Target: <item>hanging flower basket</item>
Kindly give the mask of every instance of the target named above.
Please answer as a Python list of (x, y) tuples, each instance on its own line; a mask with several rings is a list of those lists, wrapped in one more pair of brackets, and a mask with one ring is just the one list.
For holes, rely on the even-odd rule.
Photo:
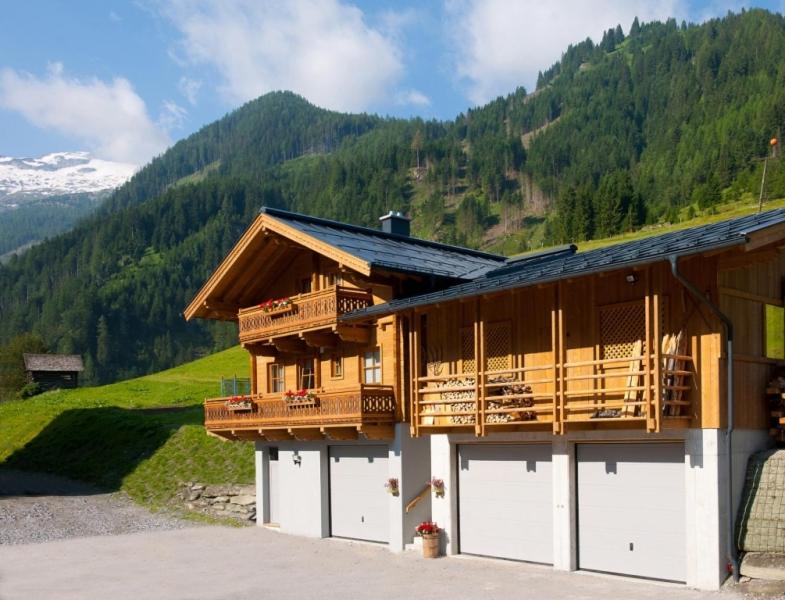
[(389, 494), (393, 496), (399, 496), (400, 491), (399, 490), (399, 482), (397, 478), (389, 478), (384, 486)]
[(294, 305), (290, 298), (281, 298), (279, 299), (271, 299), (259, 304), (259, 308), (266, 314), (271, 315), (283, 314), (293, 311)]
[(287, 407), (315, 406), (317, 402), (317, 396), (313, 391), (304, 389), (296, 391), (289, 391), (285, 392), (282, 399), (286, 403)]
[(227, 410), (236, 412), (243, 411), (249, 411), (253, 409), (253, 404), (249, 396), (234, 396), (226, 401), (225, 405)]

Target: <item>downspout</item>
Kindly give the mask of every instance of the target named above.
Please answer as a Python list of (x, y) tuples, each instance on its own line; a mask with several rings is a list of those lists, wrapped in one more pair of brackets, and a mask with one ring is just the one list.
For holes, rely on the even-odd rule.
[(728, 554), (731, 565), (734, 582), (738, 582), (740, 577), (739, 566), (739, 555), (735, 540), (735, 517), (733, 509), (733, 490), (732, 441), (734, 425), (734, 388), (733, 365), (733, 342), (734, 330), (732, 321), (718, 307), (691, 282), (678, 271), (678, 259), (677, 255), (670, 255), (669, 260), (673, 276), (695, 297), (709, 308), (722, 322), (725, 330), (726, 346), (727, 412), (727, 421), (726, 440), (727, 444), (728, 512), (727, 530), (728, 540)]

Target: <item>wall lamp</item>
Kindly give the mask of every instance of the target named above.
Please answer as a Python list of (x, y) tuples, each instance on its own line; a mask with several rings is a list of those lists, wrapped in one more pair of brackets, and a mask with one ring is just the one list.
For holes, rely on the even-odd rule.
[(625, 281), (629, 284), (634, 284), (639, 280), (638, 275), (634, 273), (630, 273), (625, 276)]
[(302, 459), (298, 451), (295, 451), (292, 456), (293, 464), (299, 467), (301, 465)]

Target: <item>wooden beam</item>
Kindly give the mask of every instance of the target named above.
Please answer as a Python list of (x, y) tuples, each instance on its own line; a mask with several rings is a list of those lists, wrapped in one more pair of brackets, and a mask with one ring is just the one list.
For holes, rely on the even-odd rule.
[(748, 292), (720, 286), (719, 289), (719, 294), (730, 296), (763, 304), (769, 304), (777, 306), (783, 306), (783, 300), (781, 299), (771, 297), (763, 296)]
[(358, 440), (358, 432), (357, 427), (322, 427), (321, 431), (328, 439), (337, 441)]
[(299, 339), (291, 337), (283, 337), (279, 338), (273, 338), (272, 343), (279, 352), (287, 353), (302, 354), (308, 353), (308, 349), (304, 342)]
[(316, 348), (324, 347), (329, 348), (336, 348), (338, 344), (338, 338), (332, 333), (328, 331), (314, 331), (310, 332), (304, 332), (299, 336), (308, 346)]
[(232, 430), (232, 434), (237, 440), (250, 441), (257, 441), (263, 439), (258, 430)]
[(785, 237), (785, 224), (781, 224), (768, 227), (760, 231), (752, 233), (749, 237), (749, 241), (745, 246), (745, 251), (751, 251), (770, 244), (782, 241)]
[(370, 342), (370, 332), (367, 327), (357, 326), (339, 325), (335, 327), (335, 332), (342, 341), (354, 343), (366, 344)]
[(394, 424), (385, 424), (383, 425), (362, 425), (360, 431), (367, 440), (390, 440), (394, 439)]
[(209, 310), (219, 312), (232, 314), (236, 317), (240, 307), (238, 304), (217, 299), (207, 298), (202, 305)]
[(288, 441), (293, 439), (291, 434), (285, 429), (262, 429), (261, 432), (264, 438), (269, 441)]
[(318, 441), (323, 439), (323, 435), (321, 429), (317, 427), (313, 428), (289, 428), (288, 431), (294, 438), (300, 441)]

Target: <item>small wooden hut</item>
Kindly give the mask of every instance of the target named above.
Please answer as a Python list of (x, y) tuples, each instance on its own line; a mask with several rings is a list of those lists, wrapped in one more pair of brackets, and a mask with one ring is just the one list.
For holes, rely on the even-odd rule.
[(47, 390), (59, 388), (76, 388), (78, 384), (78, 374), (84, 370), (82, 358), (78, 355), (46, 354), (23, 353), (23, 358), (29, 383), (37, 383), (42, 389)]

